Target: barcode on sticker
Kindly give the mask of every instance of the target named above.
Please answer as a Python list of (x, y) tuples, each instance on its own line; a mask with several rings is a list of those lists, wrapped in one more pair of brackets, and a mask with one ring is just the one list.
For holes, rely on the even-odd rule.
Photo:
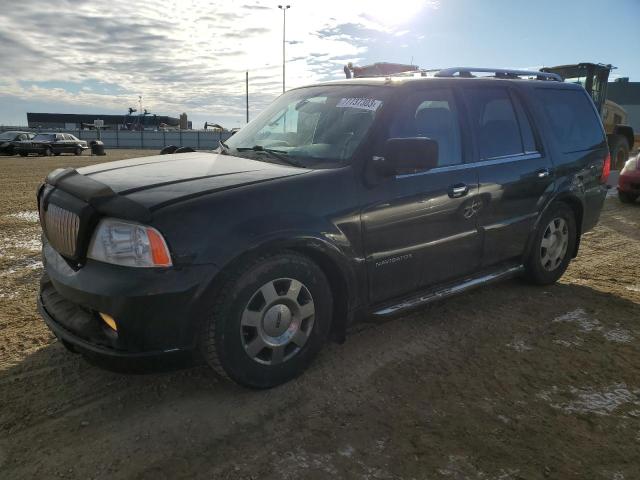
[(368, 110), (375, 111), (379, 108), (383, 101), (373, 99), (365, 98), (343, 98), (337, 103), (336, 107), (341, 108), (355, 108)]

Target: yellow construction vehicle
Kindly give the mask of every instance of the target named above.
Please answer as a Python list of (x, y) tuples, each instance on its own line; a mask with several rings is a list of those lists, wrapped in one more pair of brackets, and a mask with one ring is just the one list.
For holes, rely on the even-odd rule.
[(609, 64), (585, 63), (542, 68), (541, 71), (559, 74), (567, 82), (578, 83), (583, 86), (592, 98), (600, 114), (607, 136), (611, 157), (611, 170), (620, 169), (629, 158), (629, 153), (634, 145), (634, 133), (632, 127), (626, 124), (627, 120), (627, 113), (621, 106), (612, 101), (607, 99), (607, 89), (609, 74), (614, 67)]

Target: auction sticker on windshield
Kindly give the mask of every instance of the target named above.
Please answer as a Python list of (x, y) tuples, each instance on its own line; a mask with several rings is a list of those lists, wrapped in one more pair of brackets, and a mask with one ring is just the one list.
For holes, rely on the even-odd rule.
[(341, 108), (355, 108), (368, 110), (375, 111), (382, 105), (382, 101), (373, 99), (365, 98), (343, 98), (337, 103), (336, 107)]

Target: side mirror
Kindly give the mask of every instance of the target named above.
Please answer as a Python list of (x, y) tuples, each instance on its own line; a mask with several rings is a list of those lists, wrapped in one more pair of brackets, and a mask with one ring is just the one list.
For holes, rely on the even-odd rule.
[(387, 140), (384, 149), (384, 160), (375, 161), (381, 174), (387, 176), (415, 173), (428, 170), (434, 168), (438, 165), (438, 145), (437, 141), (424, 137), (415, 137), (411, 138), (392, 138)]

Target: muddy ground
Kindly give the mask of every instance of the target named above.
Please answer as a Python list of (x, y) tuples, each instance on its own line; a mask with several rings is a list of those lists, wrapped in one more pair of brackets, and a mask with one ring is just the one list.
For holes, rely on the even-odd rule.
[[(204, 366), (187, 366), (137, 375), (106, 371), (69, 352), (48, 332), (35, 309), (36, 287), (41, 270), (34, 192), (43, 175), (54, 167), (95, 163), (96, 157), (58, 157), (54, 158), (0, 158), (0, 478), (157, 479), (313, 479), (336, 478), (381, 479), (583, 479), (634, 480), (640, 478), (640, 204), (622, 205), (615, 196), (608, 197), (599, 227), (584, 236), (580, 254), (557, 285), (540, 289), (515, 280), (464, 294), (403, 318), (363, 325), (351, 332), (345, 345), (328, 345), (307, 373), (291, 383), (269, 391), (252, 391), (215, 379)], [(112, 151), (108, 159), (141, 152)]]

